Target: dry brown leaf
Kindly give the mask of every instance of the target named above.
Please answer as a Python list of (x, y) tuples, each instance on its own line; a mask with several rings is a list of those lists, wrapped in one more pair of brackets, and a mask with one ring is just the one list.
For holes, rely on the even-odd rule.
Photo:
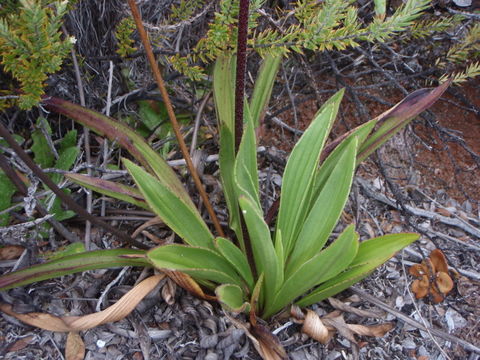
[(385, 323), (374, 325), (369, 325), (347, 324), (349, 329), (356, 334), (364, 336), (383, 337), (387, 332), (391, 331), (394, 327), (393, 323), (387, 322), (389, 323)]
[(24, 337), (12, 344), (7, 348), (7, 352), (16, 352), (21, 350), (25, 348), (32, 343), (32, 342), (34, 338), (33, 334), (28, 336)]
[(323, 344), (325, 344), (331, 339), (332, 335), (325, 326), (319, 316), (313, 311), (307, 309), (307, 313), (301, 331), (309, 336), (314, 339)]
[(19, 258), (25, 249), (23, 246), (17, 245), (6, 245), (0, 248), (0, 260), (11, 260)]
[(83, 360), (85, 356), (85, 346), (83, 341), (80, 335), (76, 332), (70, 332), (68, 335), (65, 347), (65, 360)]
[(76, 332), (92, 328), (108, 322), (112, 322), (120, 320), (127, 316), (138, 304), (146, 295), (152, 291), (155, 287), (166, 275), (160, 274), (148, 278), (142, 281), (123, 296), (113, 305), (102, 311), (83, 316), (69, 316), (59, 317), (45, 313), (32, 313), (20, 314), (13, 311), (11, 305), (3, 303), (0, 304), (0, 310), (13, 317), (32, 326), (51, 331), (64, 332)]

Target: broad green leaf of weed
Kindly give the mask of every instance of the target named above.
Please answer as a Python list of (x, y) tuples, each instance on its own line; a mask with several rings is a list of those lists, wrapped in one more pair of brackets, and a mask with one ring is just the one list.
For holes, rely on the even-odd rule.
[(234, 101), (235, 66), (236, 56), (220, 56), (215, 63), (213, 78), (213, 92), (214, 96), (216, 113), (219, 125), (220, 142), (219, 159), (220, 172), (223, 190), (229, 213), (229, 221), (230, 227), (234, 230), (241, 247), (244, 252), (245, 250), (241, 225), (241, 220), (235, 181), (234, 177), (235, 159), (236, 155), (235, 152)]
[(75, 183), (97, 192), (119, 200), (127, 202), (150, 211), (151, 210), (140, 191), (135, 188), (111, 181), (79, 174), (68, 173), (64, 176)]
[(248, 196), (254, 200), (259, 209), (261, 208), (259, 194), (259, 192), (257, 158), (256, 141), (253, 123), (248, 104), (245, 104), (245, 109), (244, 113), (247, 120), (244, 129), (244, 131), (235, 162), (234, 176), (237, 187), (237, 197), (244, 195)]
[[(371, 120), (366, 123), (356, 128), (350, 135), (346, 136), (344, 140), (339, 143), (322, 163), (320, 167), (317, 169), (314, 181), (312, 194), (312, 206), (314, 200), (317, 198), (327, 179), (328, 179), (339, 160), (345, 149), (345, 147), (349, 145), (351, 139), (355, 137), (358, 139), (357, 152), (358, 152), (360, 146), (365, 140), (377, 122)], [(360, 164), (357, 160), (356, 167)]]
[(269, 53), (264, 59), (258, 73), (255, 83), (254, 89), (250, 103), (252, 117), (255, 128), (259, 126), (264, 117), (265, 109), (269, 102), (276, 75), (277, 75), (282, 56), (273, 56)]
[(214, 290), (218, 300), (224, 309), (231, 312), (238, 313), (249, 311), (250, 307), (249, 303), (245, 299), (245, 293), (238, 285), (228, 284), (224, 284), (219, 286)]

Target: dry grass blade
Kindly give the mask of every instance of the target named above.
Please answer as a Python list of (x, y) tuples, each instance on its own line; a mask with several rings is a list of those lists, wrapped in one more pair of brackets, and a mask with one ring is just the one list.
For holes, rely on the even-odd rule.
[(59, 317), (45, 313), (30, 313), (22, 314), (14, 312), (11, 305), (4, 303), (0, 304), (0, 310), (9, 315), (14, 317), (19, 320), (32, 326), (51, 331), (62, 332), (76, 332), (86, 330), (110, 322), (118, 321), (129, 315), (142, 299), (152, 291), (165, 276), (165, 274), (160, 274), (148, 278), (142, 281), (123, 296), (113, 305), (102, 311), (83, 316), (67, 316)]

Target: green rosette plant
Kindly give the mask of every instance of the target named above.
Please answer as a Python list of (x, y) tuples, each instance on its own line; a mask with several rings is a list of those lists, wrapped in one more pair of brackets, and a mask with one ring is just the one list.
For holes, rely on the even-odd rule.
[(257, 141), (255, 132), (269, 99), (280, 61), (279, 57), (267, 56), (260, 69), (251, 100), (244, 106), (244, 130), (239, 149), (235, 151), (234, 136), (234, 56), (223, 56), (216, 61), (213, 80), (215, 103), (220, 136), (220, 154), (219, 163), (223, 188), (230, 217), (229, 224), (235, 235), (232, 239), (214, 236), (176, 175), (160, 155), (129, 127), (99, 113), (57, 98), (45, 98), (43, 102), (48, 109), (68, 116), (98, 133), (110, 138), (129, 151), (139, 164), (124, 158), (123, 163), (135, 181), (136, 187), (129, 187), (117, 183), (76, 174), (67, 175), (71, 180), (94, 190), (152, 211), (177, 234), (184, 243), (160, 246), (150, 250), (104, 250), (68, 255), (40, 265), (0, 276), (0, 290), (80, 271), (120, 266), (150, 266), (164, 271), (180, 284), (200, 296), (218, 301), (229, 311), (250, 311), (266, 319), (291, 304), (307, 306), (338, 293), (367, 276), (397, 252), (417, 239), (419, 235), (411, 233), (393, 234), (361, 241), (353, 225), (348, 225), (336, 238), (332, 235), (347, 201), (358, 164), (435, 101), (447, 87), (446, 83), (434, 89), (423, 89), (411, 94), (400, 103), (376, 118), (356, 128), (325, 146), (343, 96), (343, 90), (338, 91), (319, 110), (291, 153), (284, 172), (278, 216), (273, 229), (265, 222), (260, 200), (257, 161)]

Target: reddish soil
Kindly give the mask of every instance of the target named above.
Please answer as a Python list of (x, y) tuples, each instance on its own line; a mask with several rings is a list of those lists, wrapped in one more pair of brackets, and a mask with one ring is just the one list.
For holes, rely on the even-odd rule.
[[(444, 189), (448, 198), (454, 199), (460, 203), (469, 200), (475, 210), (480, 198), (480, 169), (474, 159), (462, 145), (462, 141), (475, 155), (480, 156), (480, 119), (475, 113), (453, 104), (459, 102), (452, 96), (446, 93), (431, 109), (440, 128), (458, 137), (457, 139), (449, 137), (428, 125), (426, 121), (420, 118), (416, 120), (410, 128), (393, 138), (380, 152), (382, 160), (389, 165), (389, 175), (396, 179), (403, 185), (417, 186), (424, 192), (435, 197)], [(279, 116), (284, 123), (301, 130), (306, 128), (317, 111), (318, 107), (316, 100), (310, 100), (297, 106), (297, 126), (294, 122), (293, 110), (287, 111)], [(264, 132), (262, 143), (268, 146), (274, 146), (289, 153), (298, 137), (275, 124), (271, 124), (271, 128)], [(345, 96), (335, 125), (332, 132), (336, 137), (349, 128), (355, 127), (363, 122), (356, 114), (354, 103)], [(480, 108), (480, 81), (476, 80), (458, 89), (472, 105)], [(398, 102), (404, 97), (397, 92), (387, 89), (368, 89), (370, 95), (380, 96), (393, 104)], [(384, 112), (388, 107), (368, 98), (361, 98), (372, 118)], [(361, 177), (374, 178), (378, 176), (378, 171), (372, 161), (366, 161), (359, 171)]]

